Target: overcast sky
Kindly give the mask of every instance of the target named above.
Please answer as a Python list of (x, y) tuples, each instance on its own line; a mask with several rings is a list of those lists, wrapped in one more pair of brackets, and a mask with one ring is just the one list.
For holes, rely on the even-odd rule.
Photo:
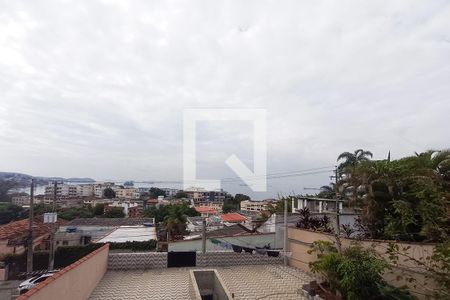
[[(395, 158), (434, 148), (450, 148), (450, 4), (449, 0), (435, 1), (209, 1), (0, 1), (0, 171), (11, 171), (43, 176), (90, 177), (97, 179), (178, 180), (182, 178), (182, 117), (184, 108), (261, 108), (267, 110), (267, 173), (333, 166), (340, 152), (361, 148), (371, 150), (377, 159), (385, 158), (389, 150)], [(253, 142), (251, 122), (201, 122), (198, 127), (198, 177), (213, 179), (236, 176), (224, 162), (234, 152), (252, 169)], [(253, 193), (239, 182), (223, 186), (232, 193), (243, 192), (260, 199), (282, 193), (305, 192), (304, 187), (318, 187), (328, 183), (331, 172), (309, 176), (269, 180), (267, 193)]]

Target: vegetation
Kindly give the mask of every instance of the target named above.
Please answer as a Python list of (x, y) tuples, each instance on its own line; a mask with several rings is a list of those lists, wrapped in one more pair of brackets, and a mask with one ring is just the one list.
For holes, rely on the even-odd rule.
[(353, 300), (366, 299), (415, 299), (405, 291), (392, 287), (385, 282), (382, 277), (383, 272), (388, 266), (384, 260), (378, 257), (376, 253), (372, 248), (366, 249), (357, 244), (353, 244), (340, 253), (338, 251), (331, 242), (325, 241), (317, 241), (312, 244), (310, 253), (316, 253), (318, 259), (310, 264), (311, 271), (321, 274), (326, 280), (331, 293), (341, 295), (343, 299)]
[(298, 228), (312, 230), (320, 231), (324, 232), (331, 233), (333, 230), (331, 226), (329, 218), (325, 215), (322, 217), (312, 217), (308, 208), (304, 208), (304, 209), (299, 210), (300, 217), (299, 220), (296, 225)]
[(0, 179), (0, 202), (10, 202), (11, 200), (10, 195), (8, 194), (11, 189), (18, 187), (18, 185), (15, 181), (11, 180)]
[(252, 199), (247, 195), (243, 194), (237, 194), (233, 197), (231, 196), (226, 199), (225, 200), (223, 205), (222, 210), (224, 213), (227, 213), (240, 210), (240, 202), (243, 201)]
[(450, 221), (447, 209), (450, 199), (450, 150), (430, 151), (391, 161), (390, 157), (384, 160), (370, 160), (373, 153), (359, 149), (353, 153), (345, 152), (338, 156), (338, 161), (342, 161), (338, 168), (339, 172), (339, 178), (338, 187), (341, 197), (348, 200), (351, 205), (361, 209), (361, 218), (359, 226), (363, 231), (363, 238), (377, 238), (413, 241), (428, 241), (441, 242), (447, 240), (450, 235)]
[(163, 190), (155, 187), (151, 187), (153, 188), (150, 188), (149, 193), (150, 198), (158, 198), (158, 196), (165, 196), (166, 194), (164, 190)]
[(182, 191), (178, 191), (175, 196), (175, 198), (179, 199), (184, 198), (188, 198), (188, 194), (186, 192)]
[(12, 221), (23, 219), (27, 217), (28, 215), (26, 211), (20, 206), (15, 205), (8, 203), (1, 203), (0, 206), (0, 224), (6, 224)]
[(105, 208), (105, 204), (101, 203), (98, 203), (94, 206), (93, 211), (93, 215), (96, 216), (102, 216), (104, 213)]
[(121, 218), (125, 217), (125, 214), (122, 207), (113, 207), (104, 212), (104, 217), (107, 218)]
[(276, 213), (277, 214), (283, 214), (284, 212), (284, 205), (286, 201), (287, 203), (287, 210), (288, 212), (292, 211), (292, 207), (291, 200), (292, 199), (283, 197), (276, 202), (275, 206), (271, 204), (268, 205), (268, 211), (272, 214)]
[(112, 188), (108, 187), (109, 188), (105, 188), (103, 192), (103, 195), (105, 198), (112, 199), (116, 197), (116, 193), (115, 192)]
[(122, 250), (141, 251), (151, 251), (156, 249), (156, 244), (157, 244), (156, 240), (151, 240), (147, 241), (142, 241), (122, 242), (115, 242), (109, 243), (109, 249), (112, 250), (118, 250), (118, 249)]
[[(424, 295), (436, 299), (450, 299), (450, 241), (445, 241), (447, 242), (437, 244), (434, 248), (432, 255), (425, 255), (418, 258), (409, 255), (408, 252), (410, 246), (400, 248), (399, 244), (395, 243), (390, 243), (386, 253), (388, 257), (387, 261), (393, 266), (396, 267), (400, 266), (397, 270), (402, 270), (402, 274), (400, 279), (403, 279), (415, 288), (420, 290)], [(425, 280), (421, 282), (411, 276), (411, 271), (415, 272), (419, 271), (425, 274)], [(435, 289), (434, 285), (429, 285), (430, 282), (434, 282), (439, 288)], [(405, 266), (406, 262), (409, 266)]]
[(155, 222), (163, 223), (165, 228), (172, 236), (177, 235), (181, 235), (186, 234), (186, 225), (187, 217), (192, 216), (198, 216), (200, 215), (195, 209), (190, 207), (187, 203), (183, 203), (179, 204), (173, 204), (162, 206), (157, 207), (153, 206), (148, 208), (143, 212), (145, 217), (155, 218)]

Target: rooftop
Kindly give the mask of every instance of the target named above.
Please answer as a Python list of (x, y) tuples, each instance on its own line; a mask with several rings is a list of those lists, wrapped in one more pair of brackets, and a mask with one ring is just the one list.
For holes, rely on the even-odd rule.
[(115, 230), (110, 233), (98, 241), (98, 243), (118, 242), (137, 241), (147, 241), (152, 239), (156, 240), (156, 232), (155, 227), (128, 226), (122, 226)]
[[(8, 240), (8, 244), (21, 243), (28, 234), (29, 224), (29, 219), (24, 219), (22, 220), (16, 221), (0, 226), (0, 240)], [(43, 223), (43, 215), (35, 217), (33, 222), (35, 227), (34, 232), (35, 237), (50, 233), (50, 226)], [(57, 222), (60, 226), (65, 224), (68, 221), (58, 218)]]
[(225, 222), (243, 222), (247, 220), (247, 218), (238, 213), (229, 213), (221, 215), (221, 219)]
[(218, 212), (217, 210), (209, 207), (195, 207), (195, 210), (199, 213), (206, 213), (217, 214)]
[(308, 283), (311, 279), (307, 274), (297, 269), (280, 265), (249, 265), (243, 266), (200, 268), (179, 268), (144, 270), (118, 271), (108, 270), (91, 295), (89, 299), (93, 300), (102, 299), (142, 299), (148, 296), (155, 300), (178, 299), (190, 299), (189, 292), (190, 283), (189, 278), (189, 271), (193, 269), (199, 270), (204, 269), (215, 269), (220, 275), (226, 288), (238, 299), (305, 299), (300, 293), (303, 284)]
[(71, 226), (95, 226), (112, 227), (127, 226), (131, 226), (144, 225), (144, 223), (154, 223), (154, 218), (78, 218), (71, 221), (66, 225)]

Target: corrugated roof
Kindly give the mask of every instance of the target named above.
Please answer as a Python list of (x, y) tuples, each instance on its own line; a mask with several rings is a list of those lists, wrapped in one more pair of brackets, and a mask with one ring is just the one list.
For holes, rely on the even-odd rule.
[(69, 222), (67, 226), (95, 226), (110, 227), (127, 226), (131, 226), (142, 225), (145, 223), (151, 223), (155, 220), (152, 218), (78, 218)]
[(96, 242), (101, 243), (114, 242), (143, 241), (156, 240), (156, 231), (154, 227), (150, 227), (130, 226), (129, 227), (125, 226), (126, 227), (120, 227), (98, 241)]

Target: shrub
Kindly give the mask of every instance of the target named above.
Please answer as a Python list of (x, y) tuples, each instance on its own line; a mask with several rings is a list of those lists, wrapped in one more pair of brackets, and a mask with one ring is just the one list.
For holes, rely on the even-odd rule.
[(387, 284), (382, 277), (383, 272), (388, 266), (386, 262), (378, 256), (373, 248), (365, 249), (355, 242), (348, 248), (339, 253), (332, 243), (327, 241), (317, 241), (312, 244), (310, 253), (317, 253), (317, 260), (310, 263), (311, 271), (323, 275), (326, 279), (333, 293), (339, 292), (342, 297), (349, 300), (370, 299), (413, 299), (413, 297), (402, 290), (394, 288)]

